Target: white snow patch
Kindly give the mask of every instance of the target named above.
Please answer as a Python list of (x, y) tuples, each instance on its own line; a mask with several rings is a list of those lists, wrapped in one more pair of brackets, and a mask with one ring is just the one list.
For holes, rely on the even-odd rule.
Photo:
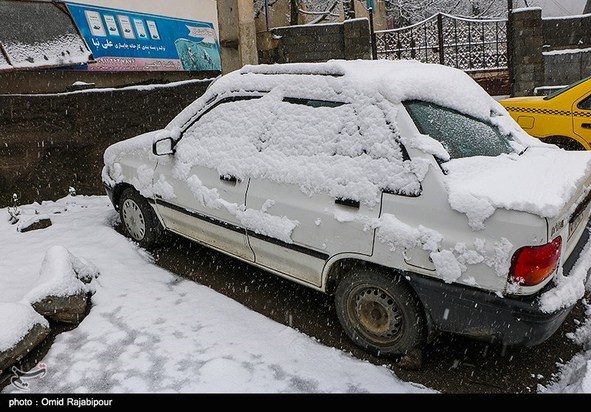
[(235, 203), (231, 203), (220, 197), (217, 189), (207, 188), (196, 175), (191, 175), (187, 180), (190, 189), (194, 196), (203, 206), (213, 209), (224, 209), (237, 218), (244, 227), (257, 233), (275, 238), (288, 243), (294, 243), (290, 235), (300, 222), (291, 220), (284, 216), (277, 216), (266, 213), (267, 209), (272, 206), (273, 200), (267, 200), (260, 211), (251, 208), (247, 208), (244, 204), (239, 205)]
[(542, 52), (543, 55), (548, 56), (558, 55), (573, 54), (584, 53), (591, 52), (591, 48), (582, 48), (578, 49), (564, 49)]
[(585, 283), (587, 279), (587, 274), (591, 268), (591, 241), (588, 241), (567, 277), (561, 271), (554, 277), (555, 286), (540, 296), (540, 306), (542, 311), (549, 313), (574, 305), (585, 294)]
[(427, 228), (421, 225), (414, 227), (401, 221), (393, 215), (385, 213), (379, 218), (373, 219), (368, 223), (368, 227), (372, 229), (377, 229), (377, 235), (379, 240), (383, 243), (388, 244), (393, 251), (399, 248), (406, 249), (421, 248), (428, 251), (437, 251), (439, 245), (442, 240), (442, 235), (434, 230)]
[(0, 352), (8, 350), (13, 347), (24, 338), (29, 331), (37, 324), (47, 327), (49, 327), (48, 321), (34, 310), (31, 306), (25, 303), (12, 302), (8, 303), (4, 302), (0, 302), (0, 324), (2, 327), (0, 330)]
[(438, 273), (446, 283), (451, 283), (458, 279), (466, 269), (465, 266), (460, 264), (454, 255), (450, 250), (443, 250), (439, 252), (432, 252), (430, 256)]
[(94, 266), (84, 262), (73, 255), (66, 249), (61, 246), (53, 246), (47, 250), (41, 266), (39, 277), (28, 293), (24, 296), (23, 300), (32, 304), (37, 302), (49, 296), (63, 297), (75, 295), (82, 291), (88, 291), (87, 285), (80, 280), (80, 278), (91, 279), (98, 276), (98, 271)]

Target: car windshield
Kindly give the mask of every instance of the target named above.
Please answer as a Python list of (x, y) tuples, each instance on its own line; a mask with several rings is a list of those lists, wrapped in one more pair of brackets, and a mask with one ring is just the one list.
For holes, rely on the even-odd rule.
[(571, 89), (588, 80), (591, 80), (591, 77), (588, 77), (572, 84), (556, 90), (550, 93), (546, 96), (545, 95), (544, 100), (549, 100)]
[(404, 105), (421, 133), (428, 135), (441, 143), (449, 154), (451, 159), (478, 156), (497, 156), (503, 154), (513, 153), (510, 136), (503, 135), (497, 127), (453, 110), (435, 104), (422, 101), (406, 101)]

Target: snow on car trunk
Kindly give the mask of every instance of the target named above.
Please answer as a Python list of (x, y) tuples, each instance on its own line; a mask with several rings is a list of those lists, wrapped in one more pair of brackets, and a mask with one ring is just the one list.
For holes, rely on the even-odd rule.
[(526, 212), (547, 218), (554, 218), (565, 212), (565, 208), (573, 203), (581, 190), (588, 185), (591, 171), (591, 155), (587, 152), (569, 152), (559, 149), (554, 150), (530, 148), (521, 155), (513, 154), (490, 157), (472, 157), (452, 160), (442, 165), (446, 172), (445, 182), (448, 192), (450, 205), (456, 210), (466, 214), (470, 225), (475, 231), (485, 228), (485, 221), (499, 208)]

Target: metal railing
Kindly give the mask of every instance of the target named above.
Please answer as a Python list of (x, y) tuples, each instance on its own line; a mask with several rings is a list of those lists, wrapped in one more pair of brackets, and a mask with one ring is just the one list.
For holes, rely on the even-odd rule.
[(507, 19), (471, 19), (440, 13), (413, 25), (397, 29), (377, 31), (375, 33), (378, 59), (413, 59), (428, 63), (438, 63), (465, 70), (507, 69), (508, 65), (507, 40)]

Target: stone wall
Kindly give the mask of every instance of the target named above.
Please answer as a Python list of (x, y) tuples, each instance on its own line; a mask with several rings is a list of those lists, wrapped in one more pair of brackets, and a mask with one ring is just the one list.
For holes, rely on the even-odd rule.
[(532, 95), (537, 87), (547, 86), (567, 85), (591, 75), (591, 15), (562, 18), (541, 18), (541, 9), (537, 8), (515, 10), (511, 15), (508, 35), (511, 57), (510, 55), (512, 78), (512, 96)]
[(544, 40), (543, 30), (541, 20), (541, 9), (537, 8), (521, 9), (512, 13), (509, 22), (508, 36), (509, 50), (511, 54), (510, 59), (512, 78), (512, 84), (511, 95), (515, 96), (532, 95), (536, 87), (543, 85), (544, 79), (544, 64), (542, 52), (542, 48)]
[(553, 49), (574, 48), (581, 47), (581, 45), (591, 45), (591, 15), (581, 16), (554, 18), (545, 18), (541, 21), (544, 39), (544, 46)]
[(338, 23), (285, 27), (272, 29), (267, 35), (259, 36), (259, 63), (267, 63), (312, 62), (322, 62), (332, 59), (371, 59), (371, 42), (368, 19), (351, 19), (342, 23)]
[(566, 85), (591, 75), (591, 15), (568, 18), (546, 18), (542, 20), (542, 24), (544, 36), (543, 53), (545, 72), (545, 86), (551, 86)]
[(135, 88), (101, 91), (38, 95), (0, 95), (0, 208), (10, 204), (12, 193), (18, 193), (22, 203), (45, 200), (53, 200), (67, 195), (70, 186), (75, 188), (78, 194), (104, 194), (100, 176), (103, 163), (103, 151), (112, 143), (146, 132), (164, 127), (176, 114), (202, 94), (210, 83), (209, 80), (174, 83), (157, 87)]

